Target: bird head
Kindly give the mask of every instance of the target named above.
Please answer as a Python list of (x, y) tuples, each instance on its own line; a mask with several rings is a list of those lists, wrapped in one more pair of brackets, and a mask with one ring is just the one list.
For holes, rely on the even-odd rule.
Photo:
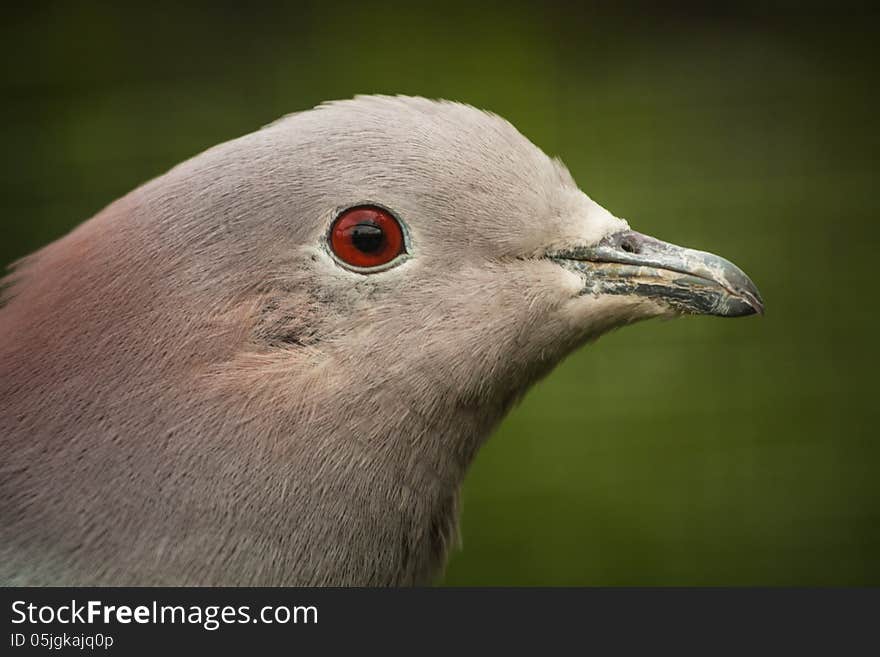
[[(358, 97), (286, 117), (197, 161), (202, 190), (221, 187), (201, 208), (221, 218), (226, 232), (251, 216), (246, 242), (263, 241), (246, 252), (258, 255), (264, 270), (254, 278), (275, 281), (278, 289), (268, 295), (257, 333), (267, 343), (305, 346), (344, 362), (373, 387), (396, 380), (470, 399), (514, 395), (583, 343), (617, 326), (652, 317), (703, 314), (731, 317), (763, 312), (756, 286), (733, 263), (710, 253), (679, 247), (639, 233), (581, 192), (562, 162), (548, 157), (501, 117), (461, 104), (403, 97)], [(228, 170), (235, 173), (235, 183), (223, 182)]]

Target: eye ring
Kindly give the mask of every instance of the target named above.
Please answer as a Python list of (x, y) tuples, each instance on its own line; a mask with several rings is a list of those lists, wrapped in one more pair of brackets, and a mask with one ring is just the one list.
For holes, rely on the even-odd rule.
[(383, 206), (372, 203), (364, 203), (342, 209), (331, 223), (326, 239), (327, 250), (336, 262), (347, 269), (360, 273), (373, 273), (386, 270), (398, 264), (408, 256), (409, 239), (405, 226), (393, 212)]

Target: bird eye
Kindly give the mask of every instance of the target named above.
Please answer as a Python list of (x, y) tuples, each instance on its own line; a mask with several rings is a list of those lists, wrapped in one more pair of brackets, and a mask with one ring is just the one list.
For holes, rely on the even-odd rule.
[(344, 211), (335, 219), (330, 229), (329, 244), (334, 255), (343, 263), (358, 269), (371, 269), (380, 267), (391, 262), (405, 251), (404, 239), (402, 227), (395, 217), (388, 211), (375, 206), (358, 206)]

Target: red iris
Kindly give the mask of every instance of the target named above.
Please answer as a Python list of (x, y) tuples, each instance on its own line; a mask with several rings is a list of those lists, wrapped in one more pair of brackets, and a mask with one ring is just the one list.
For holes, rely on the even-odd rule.
[(330, 234), (330, 246), (334, 254), (345, 263), (358, 268), (373, 268), (389, 263), (404, 251), (403, 231), (398, 221), (387, 210), (374, 206), (358, 206), (345, 211), (338, 216), (331, 227)]

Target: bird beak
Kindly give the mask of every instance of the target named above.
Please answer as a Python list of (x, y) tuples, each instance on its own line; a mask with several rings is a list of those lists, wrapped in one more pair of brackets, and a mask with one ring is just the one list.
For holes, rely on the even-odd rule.
[(576, 248), (554, 253), (551, 257), (567, 268), (581, 275), (586, 282), (582, 294), (607, 295), (634, 295), (651, 298), (664, 304), (680, 314), (702, 314), (729, 317), (745, 316), (764, 312), (764, 303), (756, 286), (744, 272), (728, 260), (713, 254), (681, 247), (632, 231), (622, 231), (608, 236), (593, 246)]

